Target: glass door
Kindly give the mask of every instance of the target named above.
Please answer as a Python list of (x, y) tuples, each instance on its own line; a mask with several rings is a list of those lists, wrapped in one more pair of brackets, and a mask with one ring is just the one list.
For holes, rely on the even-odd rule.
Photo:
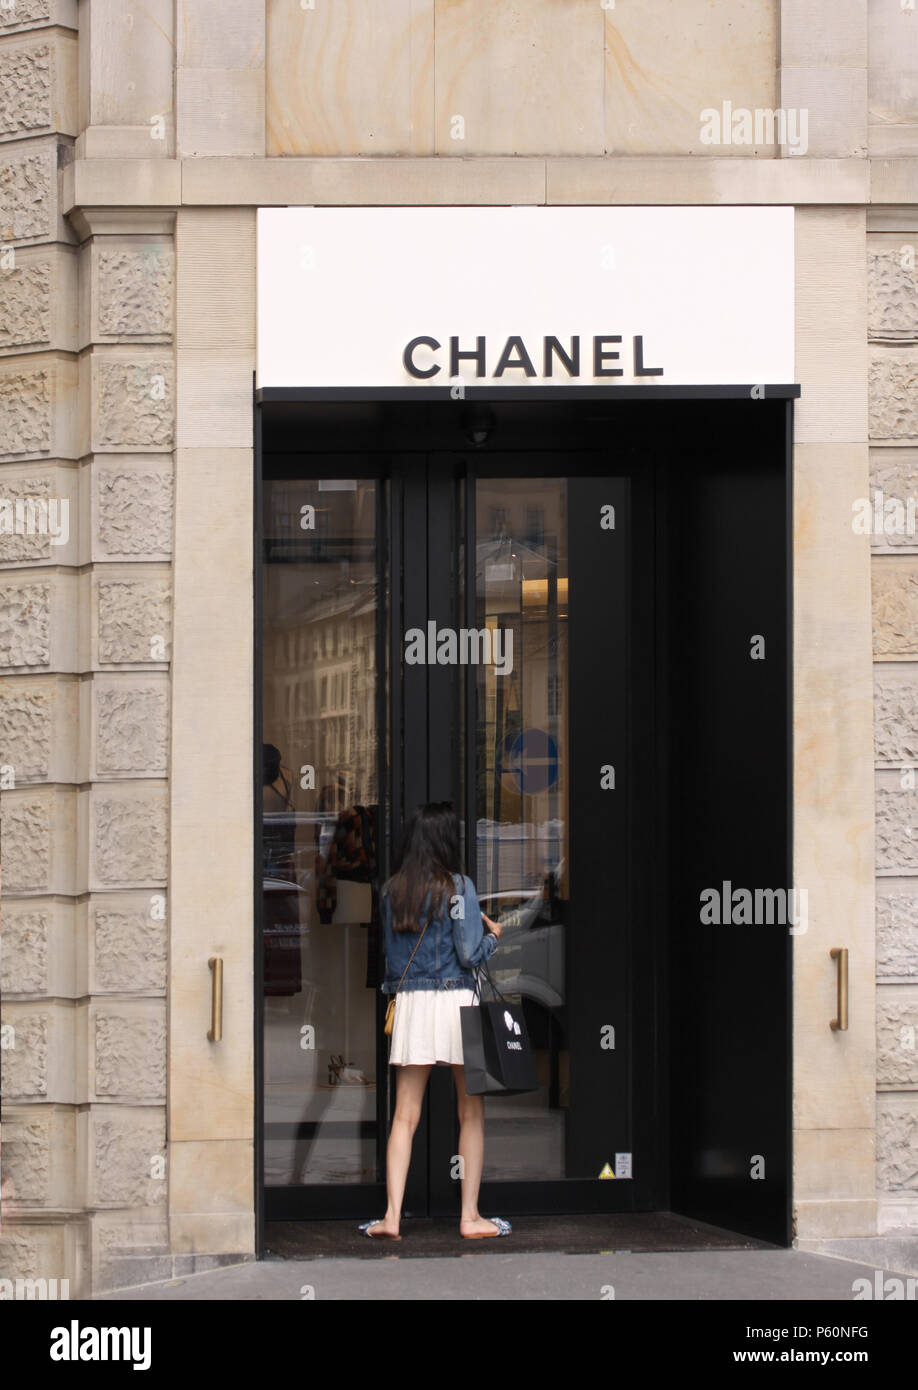
[(570, 849), (570, 696), (568, 507), (566, 478), (484, 478), (475, 481), (475, 626), (494, 634), (503, 633), (501, 660), (475, 669), (475, 775), (471, 807), (475, 836), (472, 868), (484, 911), (503, 927), (491, 973), (502, 992), (522, 1001), (541, 1086), (536, 1094), (490, 1100), (485, 1179), (497, 1181), (548, 1181), (565, 1177), (566, 1120), (570, 1104), (570, 1062), (565, 977), (567, 928), (571, 898)]
[(327, 1188), (349, 1192), (380, 1184), (378, 1132), (386, 1101), (378, 1032), (380, 965), (377, 886), (384, 845), (386, 769), (384, 484), (374, 478), (341, 476), (341, 459), (323, 477), (266, 479), (263, 488), (262, 624), (262, 795), (264, 1176), (267, 1216), (307, 1214)]
[[(501, 991), (522, 1003), (536, 1060), (540, 1089), (525, 1096), (487, 1099), (483, 1204), (504, 1212), (627, 1210), (652, 1203), (654, 1148), (645, 1120), (635, 1121), (634, 1096), (653, 1089), (653, 1045), (635, 1048), (634, 990), (649, 989), (647, 908), (631, 890), (636, 825), (644, 820), (636, 781), (646, 720), (633, 709), (635, 688), (647, 693), (646, 664), (631, 640), (631, 484), (596, 453), (526, 453), (502, 455), (416, 454), (369, 462), (340, 455), (317, 458), (311, 476), (265, 479), (263, 510), (263, 782), (264, 1166), (266, 1219), (370, 1215), (384, 1199), (385, 1142), (394, 1099), (384, 1034), (378, 892), (406, 814), (419, 801), (453, 799), (463, 824), (466, 865), (486, 912), (504, 926), (491, 971)], [(458, 1210), (457, 1123), (451, 1072), (435, 1068), (415, 1142), (405, 1201), (405, 1215), (451, 1215)], [(419, 629), (429, 650), (423, 663), (405, 656)]]
[[(632, 950), (640, 912), (632, 902), (632, 825), (635, 809), (631, 693), (635, 681), (628, 618), (631, 597), (629, 480), (608, 475), (608, 461), (596, 455), (524, 454), (430, 461), (431, 472), (463, 475), (465, 492), (464, 633), (458, 633), (457, 651), (475, 656), (454, 673), (464, 692), (463, 795), (469, 870), (484, 910), (504, 927), (490, 970), (501, 992), (523, 1005), (540, 1085), (534, 1094), (487, 1099), (483, 1200), (495, 1211), (630, 1210), (640, 1204), (652, 1183), (653, 1155), (637, 1151), (633, 1119)], [(456, 1123), (443, 1104), (444, 1123), (431, 1133), (431, 1172), (445, 1171), (455, 1154)], [(433, 1194), (438, 1210), (452, 1209), (457, 1193)], [(430, 741), (427, 756), (436, 767), (445, 751)]]

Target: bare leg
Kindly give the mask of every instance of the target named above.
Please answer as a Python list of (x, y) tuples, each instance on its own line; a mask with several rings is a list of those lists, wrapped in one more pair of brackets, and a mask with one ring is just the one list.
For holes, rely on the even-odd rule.
[(397, 1076), (396, 1106), (387, 1147), (387, 1209), (384, 1218), (370, 1230), (371, 1237), (398, 1234), (404, 1193), (410, 1161), (413, 1137), (418, 1124), (431, 1065), (409, 1065), (396, 1067)]
[(484, 1132), (484, 1109), (482, 1096), (468, 1096), (465, 1089), (464, 1068), (461, 1064), (452, 1066), (456, 1086), (458, 1114), (460, 1126), (459, 1153), (462, 1164), (460, 1234), (471, 1235), (477, 1232), (497, 1232), (493, 1222), (481, 1217), (478, 1211), (478, 1199), (483, 1166)]

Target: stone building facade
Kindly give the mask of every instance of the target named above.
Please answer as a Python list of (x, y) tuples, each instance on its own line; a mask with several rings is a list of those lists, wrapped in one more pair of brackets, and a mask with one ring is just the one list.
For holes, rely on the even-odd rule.
[[(383, 0), (147, 0), (0, 0), (0, 498), (67, 501), (68, 531), (0, 534), (0, 756), (2, 788), (3, 1204), (0, 1275), (69, 1278), (79, 1293), (251, 1256), (254, 1250), (252, 742), (253, 409), (256, 208), (279, 205), (788, 204), (796, 209), (795, 582), (795, 878), (809, 888), (810, 930), (795, 940), (794, 1204), (799, 1242), (918, 1228), (918, 866), (913, 769), (918, 761), (918, 546), (914, 534), (862, 535), (851, 524), (856, 499), (918, 497), (918, 16), (907, 0)], [(706, 143), (700, 112), (731, 108), (807, 111), (807, 143)], [(827, 953), (839, 944), (851, 949), (852, 1028), (830, 1033), (836, 979)], [(225, 1045), (208, 1049), (209, 955), (225, 959)]]

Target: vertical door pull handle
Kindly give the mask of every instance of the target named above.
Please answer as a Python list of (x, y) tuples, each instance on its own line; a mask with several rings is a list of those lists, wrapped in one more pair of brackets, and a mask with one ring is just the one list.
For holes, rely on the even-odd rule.
[(830, 1026), (833, 1031), (846, 1031), (848, 1027), (848, 948), (833, 948), (830, 952), (830, 957), (836, 961), (837, 971), (837, 1017), (831, 1021)]
[(223, 990), (223, 959), (219, 957), (212, 957), (207, 961), (212, 973), (212, 1016), (211, 1027), (207, 1034), (208, 1041), (219, 1042), (222, 1038)]

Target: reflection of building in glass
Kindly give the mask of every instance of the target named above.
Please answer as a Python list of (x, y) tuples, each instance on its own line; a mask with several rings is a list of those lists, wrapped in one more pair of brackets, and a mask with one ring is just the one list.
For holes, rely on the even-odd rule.
[(510, 893), (539, 886), (547, 875), (559, 870), (566, 879), (566, 851), (568, 738), (567, 623), (568, 605), (566, 483), (560, 479), (480, 481), (478, 488), (477, 557), (478, 624), (510, 631), (513, 636), (513, 671), (500, 677), (491, 666), (480, 668), (476, 805), (478, 825), (476, 868), (480, 891)]
[[(275, 537), (269, 541), (265, 571), (264, 722), (292, 768), (315, 767), (315, 789), (301, 789), (299, 776), (294, 777), (294, 799), (299, 809), (313, 809), (323, 787), (341, 785), (343, 802), (377, 803), (376, 634), (375, 489), (364, 483), (357, 490), (323, 492), (314, 485), (274, 483), (269, 487)], [(315, 506), (315, 531), (308, 535), (298, 529), (303, 504)]]
[(377, 742), (375, 691), (376, 671), (375, 586), (353, 583), (346, 594), (325, 595), (304, 614), (295, 594), (290, 611), (274, 606), (274, 625), (265, 642), (265, 669), (273, 684), (271, 713), (265, 713), (265, 727), (282, 729), (297, 766), (307, 762), (316, 768), (316, 789), (343, 779), (346, 802), (375, 803)]
[[(375, 523), (376, 491), (373, 482), (266, 481), (265, 524), (263, 687), (264, 738), (278, 746), (292, 777), (293, 812), (278, 819), (293, 829), (293, 866), (285, 893), (265, 884), (265, 1173), (267, 1186), (376, 1181), (375, 939), (364, 925), (373, 912), (369, 884), (334, 880), (335, 853), (340, 850), (349, 805), (376, 805), (378, 745), (376, 706), (377, 589)], [(342, 902), (352, 904), (356, 895), (361, 907), (353, 920), (341, 916)], [(301, 1049), (301, 1029), (314, 1029), (315, 1048)], [(315, 783), (303, 787), (300, 770), (311, 765)], [(304, 507), (315, 525), (301, 528)], [(284, 958), (292, 946), (294, 964)]]

